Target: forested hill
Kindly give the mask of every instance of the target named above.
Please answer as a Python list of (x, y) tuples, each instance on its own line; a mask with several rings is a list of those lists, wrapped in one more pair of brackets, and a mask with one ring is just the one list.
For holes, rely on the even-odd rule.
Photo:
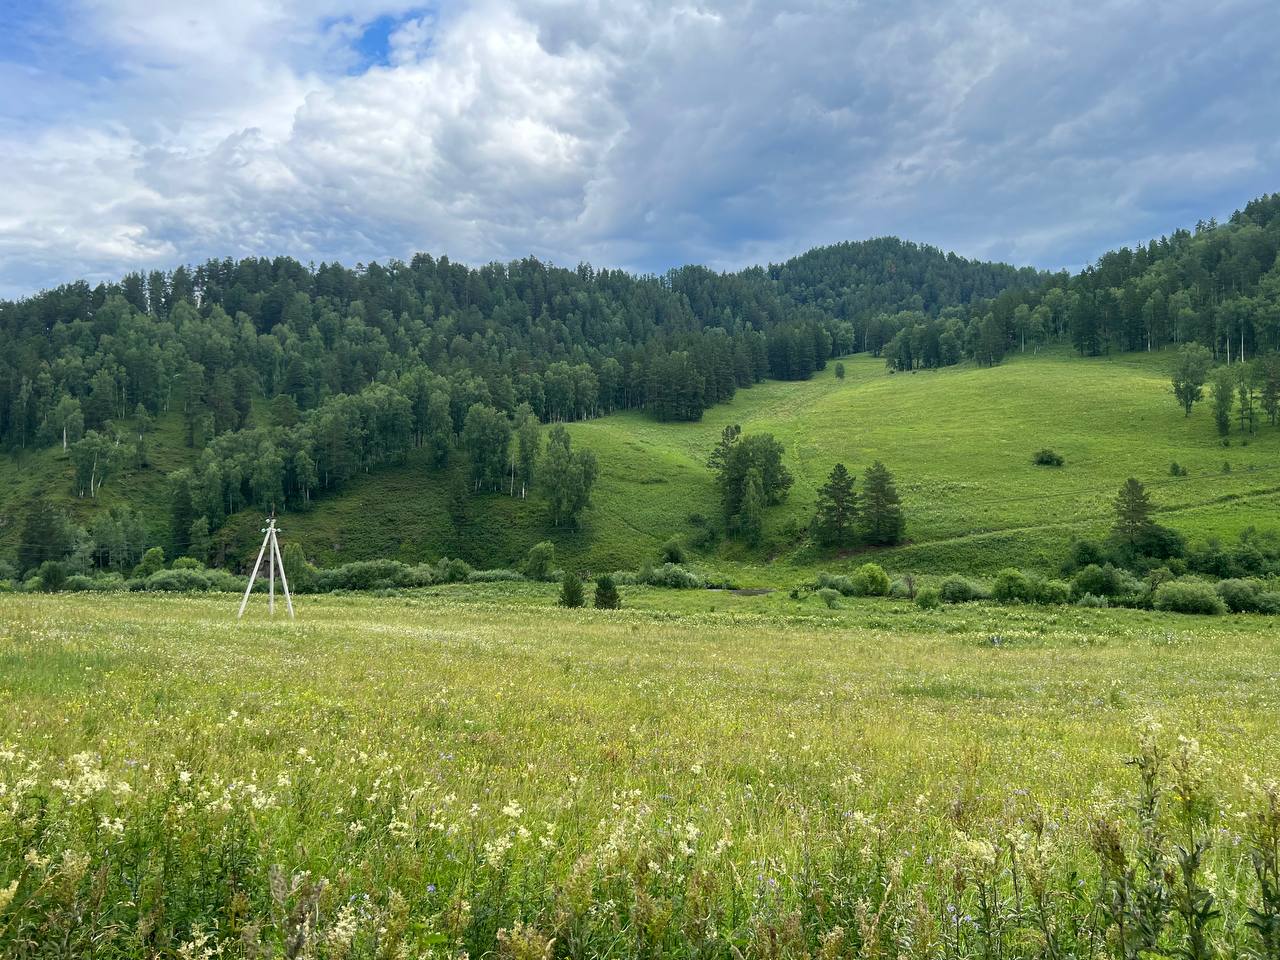
[(705, 408), (764, 378), (806, 379), (830, 357), (856, 350), (868, 317), (878, 312), (967, 310), (973, 300), (1038, 282), (1035, 271), (970, 261), (893, 239), (816, 250), (779, 267), (722, 274), (691, 265), (654, 278), (610, 270), (556, 268), (531, 259), (476, 268), (428, 256), (352, 269), (329, 263), (312, 269), (288, 258), (212, 261), (196, 267), (125, 276), (118, 284), (72, 283), (19, 302), (0, 302), (0, 332), (8, 347), (0, 363), (0, 448), (15, 449), (61, 441), (64, 426), (83, 420), (83, 430), (101, 430), (142, 410), (155, 417), (178, 398), (194, 445), (247, 424), (253, 397), (288, 398), (300, 412), (379, 382), (394, 386), (415, 402), (415, 435), (425, 433), (426, 404), (437, 389), (447, 395), (456, 430), (470, 405), (479, 401), (511, 414), (524, 403), (543, 421), (578, 419), (622, 408), (644, 408), (660, 419), (696, 419)]
[(1006, 264), (974, 261), (928, 246), (903, 241), (893, 236), (862, 241), (846, 242), (817, 248), (768, 269), (781, 295), (796, 304), (817, 306), (826, 315), (856, 322), (883, 313), (914, 311), (934, 317), (943, 309), (995, 297), (1004, 291), (1036, 288), (1045, 275), (1031, 268), (1015, 268)]
[(1195, 341), (1211, 350), (1215, 358), (1227, 363), (1280, 349), (1280, 194), (1271, 194), (1250, 202), (1222, 225), (1211, 220), (1133, 248), (1126, 247), (1106, 253), (1079, 274), (1056, 273), (1032, 291), (1013, 285), (966, 314), (943, 307), (938, 316), (882, 313), (869, 322), (864, 348), (885, 353), (889, 365), (899, 370), (943, 366), (967, 356), (984, 363), (997, 363), (1010, 350), (1024, 351), (1045, 343), (1068, 342), (1082, 355), (1094, 356), (1115, 351), (1156, 350)]
[(536, 463), (561, 496), (548, 516), (576, 516), (596, 466), (563, 435), (543, 454), (537, 426), (635, 409), (657, 420), (690, 420), (763, 379), (807, 380), (833, 357), (866, 350), (894, 369), (997, 363), (1010, 351), (1069, 341), (1084, 355), (1200, 341), (1224, 362), (1280, 348), (1280, 194), (1252, 201), (1225, 224), (1203, 223), (1136, 248), (1112, 251), (1076, 275), (1050, 274), (964, 259), (890, 237), (820, 248), (779, 265), (725, 274), (690, 265), (657, 277), (583, 266), (568, 270), (530, 259), (475, 268), (420, 253), (407, 263), (306, 266), (288, 258), (214, 261), (92, 286), (81, 281), (0, 307), (0, 456), (45, 466), (19, 468), (20, 491), (0, 495), (0, 540), (6, 540), (34, 501), (74, 501), (82, 521), (94, 515), (99, 491), (123, 507), (145, 497), (152, 527), (163, 496), (166, 529), (148, 532), (179, 552), (244, 508), (299, 507), (355, 477), (424, 447), (441, 478), (461, 486), (450, 502), (500, 489), (511, 495), (530, 488)]

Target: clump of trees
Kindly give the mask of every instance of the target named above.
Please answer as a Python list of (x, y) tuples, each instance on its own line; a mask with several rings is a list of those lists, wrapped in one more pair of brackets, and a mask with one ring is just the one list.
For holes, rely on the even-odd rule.
[(891, 546), (902, 542), (905, 534), (905, 516), (892, 474), (879, 460), (864, 473), (862, 493), (857, 491), (854, 477), (842, 463), (837, 463), (818, 492), (813, 519), (810, 526), (811, 534), (816, 542), (825, 547), (850, 548), (860, 545)]
[(754, 546), (762, 540), (766, 507), (782, 503), (795, 480), (783, 463), (783, 446), (770, 433), (743, 436), (740, 426), (726, 427), (708, 462), (709, 467), (715, 472), (724, 523), (731, 536), (737, 536)]

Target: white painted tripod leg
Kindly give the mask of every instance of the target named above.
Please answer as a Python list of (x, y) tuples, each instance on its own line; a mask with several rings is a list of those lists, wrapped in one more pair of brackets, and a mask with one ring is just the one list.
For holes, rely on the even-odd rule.
[(263, 557), (267, 546), (268, 537), (264, 537), (263, 543), (261, 547), (247, 586), (243, 599), (238, 612), (237, 619), (242, 618), (244, 612), (254, 583), (262, 562)]
[(269, 615), (274, 618), (275, 594), (275, 560), (274, 551), (270, 551), (270, 545), (274, 538), (274, 528), (272, 524), (268, 530), (267, 536), (268, 542), (269, 607)]
[(273, 533), (272, 540), (272, 545), (274, 553), (279, 565), (281, 579), (283, 591), (289, 614), (291, 619), (295, 619), (295, 614), (291, 599), (291, 596), (284, 565), (281, 553), (279, 549), (277, 537)]

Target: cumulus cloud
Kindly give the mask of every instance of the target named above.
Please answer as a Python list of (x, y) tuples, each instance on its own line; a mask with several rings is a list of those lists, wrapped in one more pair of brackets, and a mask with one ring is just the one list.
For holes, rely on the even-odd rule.
[(814, 244), (891, 233), (978, 255), (1049, 267), (1081, 264), (1106, 248), (1227, 211), (1266, 189), (1280, 153), (1279, 67), (1268, 45), (1278, 18), (1267, 2), (1065, 5), (1052, 2), (871, 3), (614, 0), (480, 0), (426, 4), (409, 0), (170, 0), (84, 0), (16, 14), (0, 53), (0, 82), (15, 94), (0, 115), (0, 294), (18, 295), (77, 276), (101, 277), (217, 256), (276, 255), (357, 262), (427, 250), (474, 262), (532, 255), (652, 270), (694, 260), (724, 267), (784, 258)]

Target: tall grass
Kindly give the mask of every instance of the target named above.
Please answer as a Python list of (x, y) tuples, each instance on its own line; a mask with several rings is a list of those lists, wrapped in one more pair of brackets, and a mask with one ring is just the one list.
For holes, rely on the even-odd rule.
[(512, 610), (433, 598), (309, 599), (299, 624), (231, 623), (228, 605), (212, 598), (112, 597), (0, 597), (0, 955), (19, 957), (482, 957), (1012, 957), (1273, 956), (1280, 945), (1280, 787), (1274, 782), (1277, 704), (1272, 684), (1280, 659), (1263, 620), (1241, 620), (1202, 636), (1171, 632), (1185, 621), (1125, 610), (1041, 615), (1040, 630), (1011, 631), (1006, 611), (966, 611), (964, 621), (911, 612), (902, 629), (745, 615), (664, 616), (638, 611)]

